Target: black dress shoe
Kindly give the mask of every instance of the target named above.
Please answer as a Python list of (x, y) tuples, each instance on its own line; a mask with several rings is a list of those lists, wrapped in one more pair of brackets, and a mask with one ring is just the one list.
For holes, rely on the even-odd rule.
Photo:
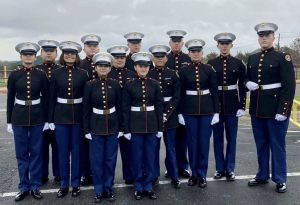
[(158, 197), (156, 193), (152, 190), (150, 191), (146, 191), (145, 194), (150, 198), (148, 199), (156, 200)]
[(134, 180), (125, 180), (125, 184), (127, 185), (131, 185), (134, 184)]
[(188, 186), (192, 186), (196, 185), (198, 181), (197, 177), (193, 176), (189, 178), (188, 182)]
[(200, 188), (204, 188), (207, 187), (207, 182), (205, 178), (199, 178), (198, 185)]
[(57, 184), (59, 184), (61, 180), (62, 179), (58, 176), (55, 176), (54, 178), (54, 182)]
[(221, 179), (221, 178), (226, 176), (226, 174), (223, 170), (222, 172), (216, 171), (214, 175), (214, 179)]
[(287, 189), (286, 183), (277, 183), (276, 187), (276, 191), (279, 193), (284, 193), (288, 190)]
[(82, 176), (81, 179), (81, 186), (88, 186), (92, 184), (92, 176)]
[(39, 200), (43, 198), (42, 193), (41, 194), (40, 190), (33, 190), (35, 191), (31, 191), (31, 195), (34, 199)]
[(254, 178), (248, 181), (248, 186), (255, 186), (262, 185), (268, 183), (268, 181), (266, 178), (265, 180), (261, 179)]
[(61, 188), (58, 190), (57, 197), (57, 198), (61, 198), (67, 195), (69, 191), (69, 189), (67, 188)]
[(22, 191), (18, 193), (17, 194), (15, 198), (16, 203), (18, 201), (22, 201), (28, 194), (29, 196), (29, 192), (27, 191), (22, 192)]
[(101, 201), (103, 198), (102, 194), (96, 194), (94, 198), (94, 202), (97, 203), (101, 203)]
[(180, 182), (177, 178), (177, 180), (172, 180), (171, 182), (172, 186), (176, 189), (180, 189)]
[(134, 197), (136, 200), (140, 200), (144, 197), (143, 196), (142, 192), (138, 191), (135, 191), (134, 196)]
[(166, 170), (165, 173), (164, 177), (166, 178), (169, 178), (168, 172)]
[(73, 187), (72, 192), (72, 197), (76, 197), (80, 195), (80, 188), (78, 187)]
[(181, 170), (178, 172), (178, 176), (188, 179), (191, 177), (190, 172), (187, 170)]
[(105, 195), (106, 200), (110, 202), (114, 202), (116, 199), (116, 198), (113, 192), (107, 192)]
[(233, 172), (228, 172), (230, 173), (226, 173), (226, 177), (227, 181), (235, 181), (235, 173)]

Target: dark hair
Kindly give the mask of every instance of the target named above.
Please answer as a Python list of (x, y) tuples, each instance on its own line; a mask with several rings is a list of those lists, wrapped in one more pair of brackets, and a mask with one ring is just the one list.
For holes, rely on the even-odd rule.
[[(64, 59), (64, 52), (62, 52), (61, 56), (60, 54), (59, 62), (60, 64), (65, 66), (66, 64), (65, 60)], [(79, 66), (80, 62), (80, 58), (77, 52), (76, 54), (76, 59), (74, 63), (75, 68), (76, 67)]]

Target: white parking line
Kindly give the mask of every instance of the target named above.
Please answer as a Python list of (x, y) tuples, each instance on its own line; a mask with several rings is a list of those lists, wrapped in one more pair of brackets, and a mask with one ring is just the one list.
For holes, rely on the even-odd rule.
[[(241, 176), (236, 176), (236, 180), (240, 180), (251, 179), (255, 177), (255, 175), (243, 175)], [(6, 197), (10, 197), (17, 196), (15, 195), (19, 192), (9, 192), (7, 193), (0, 193), (0, 197), (2, 198)], [(45, 190), (41, 190), (41, 192), (45, 194), (48, 193), (55, 193), (59, 190), (57, 189), (49, 189)], [(131, 187), (134, 185), (119, 184), (115, 184), (114, 187), (116, 188), (120, 188)], [(224, 181), (227, 179), (225, 178), (223, 178), (219, 180), (216, 180), (212, 178), (207, 178), (208, 183), (209, 182)], [(292, 173), (288, 173), (287, 176), (290, 177), (300, 176), (300, 172), (296, 172)], [(170, 184), (170, 182), (169, 180), (165, 180), (163, 181), (159, 181), (159, 184), (162, 185)], [(93, 186), (90, 186), (86, 187), (81, 187), (81, 190), (93, 190), (94, 188)], [(188, 179), (183, 179), (185, 180), (181, 180), (181, 183), (187, 183), (188, 181)]]

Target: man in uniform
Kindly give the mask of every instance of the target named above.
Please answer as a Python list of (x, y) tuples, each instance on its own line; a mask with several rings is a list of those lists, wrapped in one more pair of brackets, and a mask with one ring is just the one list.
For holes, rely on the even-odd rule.
[(256, 176), (248, 182), (248, 186), (255, 186), (267, 183), (270, 175), (270, 150), (272, 158), (272, 179), (276, 184), (276, 191), (283, 194), (287, 189), (286, 181), (287, 181), (286, 151), (285, 144), (285, 139), (288, 127), (290, 114), (295, 92), (295, 76), (294, 69), (290, 55), (274, 50), (273, 44), (275, 39), (274, 33), (279, 27), (272, 23), (262, 23), (255, 26), (255, 29), (258, 35), (258, 41), (262, 50), (254, 55), (249, 56), (247, 67), (247, 81), (246, 85), (250, 92), (250, 108), (249, 110), (251, 117), (252, 128), (257, 150), (258, 164), (259, 167)]
[[(98, 76), (95, 70), (95, 65), (92, 60), (93, 56), (100, 51), (99, 46), (99, 42), (100, 44), (101, 40), (100, 36), (93, 34), (89, 34), (82, 37), (81, 40), (84, 45), (83, 49), (86, 55), (85, 59), (81, 60), (79, 67), (87, 71), (89, 76), (89, 80), (92, 80), (98, 78)], [(83, 186), (90, 185), (92, 182), (91, 170), (90, 166), (89, 153), (89, 142), (90, 141), (85, 138), (83, 138), (83, 145), (82, 158), (83, 156), (82, 172), (81, 185)]]
[[(231, 33), (220, 33), (213, 38), (218, 42), (217, 46), (220, 51), (220, 56), (208, 61), (208, 64), (212, 65), (216, 71), (218, 84), (220, 121), (213, 126), (214, 151), (216, 163), (216, 172), (214, 176), (215, 179), (220, 179), (225, 176), (230, 181), (235, 181), (235, 176), (234, 172), (235, 168), (236, 144), (238, 125), (238, 117), (245, 115), (246, 93), (245, 85), (244, 85), (246, 73), (246, 68), (242, 61), (230, 55), (230, 50), (233, 46), (232, 42), (236, 39), (235, 35)], [(225, 157), (224, 154), (224, 131), (225, 129), (227, 143)]]
[[(44, 131), (43, 136), (44, 134), (43, 159), (43, 176), (42, 180), (44, 185), (49, 179), (48, 177), (49, 173), (49, 145), (51, 145), (52, 153), (52, 170), (55, 182), (58, 183), (60, 182), (58, 154), (57, 144), (55, 138), (55, 132), (49, 129)], [(60, 67), (59, 66), (59, 65), (55, 63), (55, 60), (57, 56), (57, 48), (59, 44), (57, 41), (51, 40), (41, 40), (37, 43), (41, 46), (41, 56), (43, 60), (43, 64), (36, 66), (41, 70), (42, 70), (46, 73), (49, 80), (50, 82), (52, 75), (53, 71)]]
[[(169, 44), (171, 48), (171, 52), (167, 55), (168, 59), (166, 66), (167, 67), (174, 70), (178, 72), (181, 67), (191, 62), (190, 57), (186, 54), (182, 52), (182, 48), (184, 44), (183, 39), (183, 38), (186, 34), (186, 32), (181, 30), (171, 30), (166, 33), (168, 34), (170, 38)], [(178, 172), (178, 175), (185, 178), (189, 178), (190, 174), (188, 170), (189, 168), (189, 163), (187, 157), (187, 145), (185, 133), (184, 126), (180, 124), (177, 128), (176, 133), (176, 156)], [(168, 176), (167, 174), (166, 172), (166, 176)]]

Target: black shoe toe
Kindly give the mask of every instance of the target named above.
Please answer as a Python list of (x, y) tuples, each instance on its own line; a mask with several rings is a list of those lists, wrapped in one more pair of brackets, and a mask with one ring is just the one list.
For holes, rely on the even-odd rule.
[(76, 197), (80, 195), (80, 191), (81, 192), (79, 187), (73, 187), (72, 192), (72, 197)]
[(31, 195), (34, 199), (39, 200), (43, 198), (42, 193), (41, 194), (40, 190), (33, 190), (35, 191), (31, 191)]
[(15, 198), (15, 200), (16, 202), (21, 201), (28, 195), (29, 195), (29, 192), (27, 191), (23, 191), (22, 193), (22, 191), (18, 193), (17, 194)]

